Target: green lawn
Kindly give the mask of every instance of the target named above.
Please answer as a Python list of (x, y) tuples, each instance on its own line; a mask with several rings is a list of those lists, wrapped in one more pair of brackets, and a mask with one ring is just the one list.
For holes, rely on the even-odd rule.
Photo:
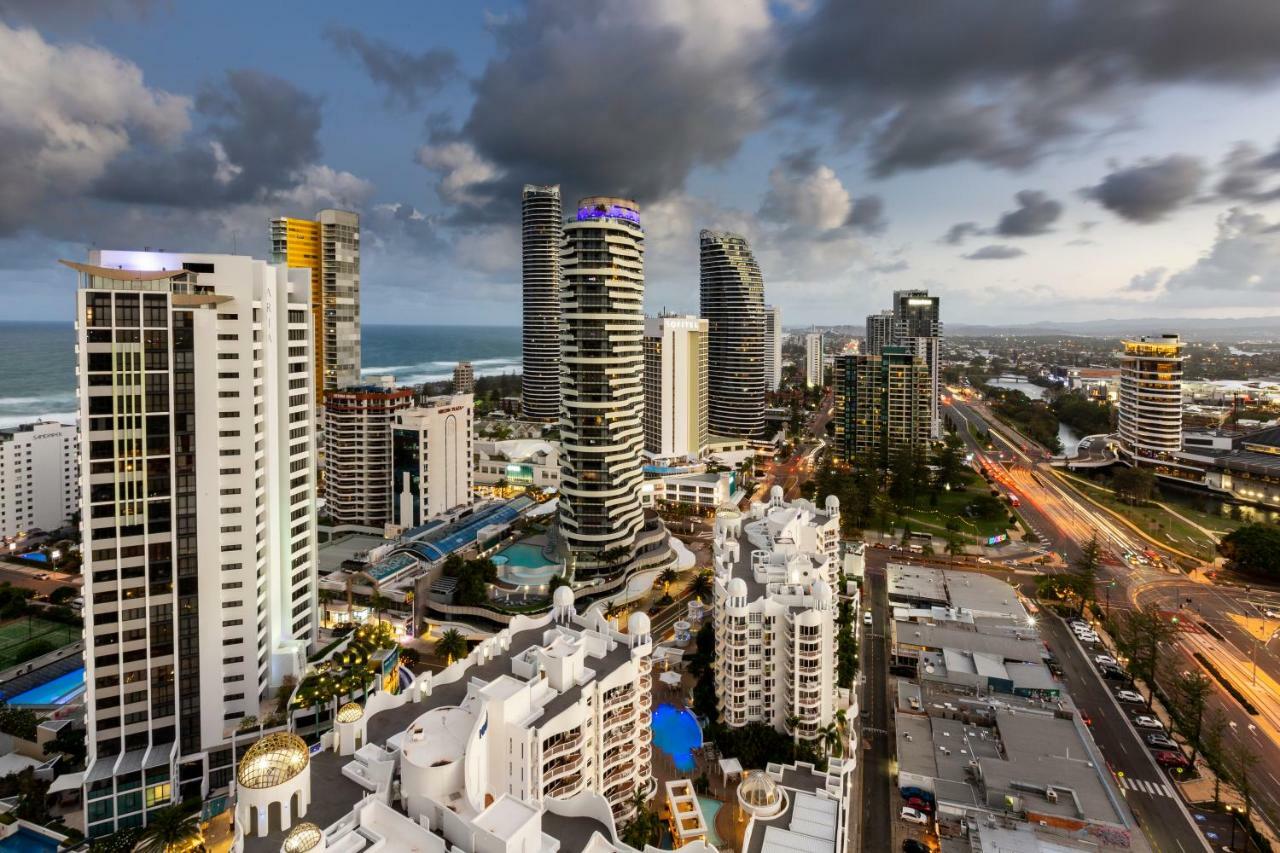
[(30, 659), (24, 648), (30, 641), (47, 640), (55, 649), (80, 639), (81, 628), (49, 621), (36, 617), (21, 617), (0, 625), (0, 669), (5, 669)]
[(965, 536), (987, 538), (1004, 532), (1008, 527), (1008, 517), (1005, 513), (993, 519), (972, 519), (963, 513), (963, 509), (977, 496), (989, 490), (985, 481), (975, 473), (970, 474), (966, 489), (941, 492), (937, 506), (931, 506), (927, 495), (921, 496), (916, 507), (906, 511), (901, 518), (890, 520), (898, 527), (903, 519), (919, 532), (932, 532), (942, 536), (947, 535), (946, 525), (949, 520), (954, 519), (959, 523), (959, 533)]

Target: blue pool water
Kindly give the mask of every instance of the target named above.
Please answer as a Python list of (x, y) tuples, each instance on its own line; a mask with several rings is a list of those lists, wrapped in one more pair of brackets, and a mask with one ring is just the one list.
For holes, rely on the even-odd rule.
[(550, 579), (562, 571), (560, 564), (545, 559), (540, 547), (523, 543), (517, 543), (507, 547), (494, 556), (494, 561), (499, 570), (499, 577), (508, 582), (520, 586), (537, 586), (549, 583)]
[(672, 758), (675, 768), (682, 772), (690, 772), (695, 766), (692, 750), (702, 746), (702, 732), (693, 714), (689, 711), (666, 703), (657, 706), (652, 713), (653, 742), (661, 750)]
[(58, 842), (21, 826), (15, 833), (0, 841), (0, 853), (55, 853), (59, 846)]
[[(27, 690), (7, 700), (11, 705), (32, 705), (43, 706), (64, 704), (85, 688), (85, 668), (77, 668), (45, 683)], [(7, 849), (0, 843), (0, 850)]]
[(723, 844), (716, 830), (715, 819), (717, 814), (723, 805), (720, 801), (704, 796), (699, 796), (699, 803), (707, 828), (707, 842), (712, 846), (718, 848)]

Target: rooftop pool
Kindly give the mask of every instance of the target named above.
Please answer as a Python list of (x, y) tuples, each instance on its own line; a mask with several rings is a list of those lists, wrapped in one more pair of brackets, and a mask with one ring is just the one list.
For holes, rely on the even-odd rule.
[(55, 853), (58, 849), (59, 843), (53, 839), (32, 831), (24, 827), (19, 827), (17, 831), (0, 840), (0, 853)]
[(699, 724), (691, 711), (676, 707), (668, 703), (659, 704), (653, 711), (651, 720), (654, 744), (662, 751), (672, 758), (675, 768), (683, 773), (691, 772), (695, 767), (692, 751), (702, 746), (702, 734)]
[[(81, 667), (59, 676), (7, 699), (9, 705), (49, 706), (66, 704), (85, 689), (85, 669)], [(9, 849), (0, 842), (0, 850)]]
[(514, 543), (493, 556), (493, 562), (497, 566), (499, 577), (503, 580), (519, 586), (538, 586), (547, 584), (555, 576), (561, 572), (561, 566), (543, 556), (541, 547), (524, 543)]

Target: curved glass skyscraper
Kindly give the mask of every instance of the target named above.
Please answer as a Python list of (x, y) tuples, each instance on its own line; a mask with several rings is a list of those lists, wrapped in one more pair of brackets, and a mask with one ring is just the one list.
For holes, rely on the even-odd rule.
[(637, 535), (645, 524), (641, 501), (644, 393), (643, 234), (636, 202), (619, 198), (593, 197), (580, 201), (575, 218), (564, 225), (564, 248), (562, 253), (560, 425), (562, 473), (559, 504), (560, 536), (568, 549), (595, 563), (623, 562), (633, 556)]
[(522, 414), (527, 420), (554, 421), (559, 415), (560, 313), (559, 294), (562, 205), (559, 186), (525, 185), (522, 196), (523, 369), (522, 374)]
[(732, 233), (703, 230), (700, 234), (700, 313), (709, 323), (708, 375), (709, 379), (709, 430), (712, 435), (726, 437), (760, 438), (764, 435), (766, 321), (764, 303), (764, 281), (745, 237)]

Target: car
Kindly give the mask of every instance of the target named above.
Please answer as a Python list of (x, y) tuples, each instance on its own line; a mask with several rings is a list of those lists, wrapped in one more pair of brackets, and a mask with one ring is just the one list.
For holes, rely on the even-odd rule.
[(989, 565), (993, 562), (989, 558), (983, 557), (979, 557), (977, 561), (980, 564), (985, 565)]
[(1090, 632), (1086, 633), (1077, 634), (1078, 639), (1083, 643), (1090, 644), (1095, 644), (1100, 642), (1100, 637), (1095, 633)]
[(1163, 731), (1164, 727), (1162, 723), (1154, 717), (1147, 715), (1137, 715), (1132, 720), (1133, 724), (1141, 728), (1153, 729)]
[(932, 802), (935, 799), (933, 793), (924, 789), (914, 786), (907, 786), (900, 788), (900, 795), (905, 799), (916, 797)]
[(912, 838), (904, 839), (901, 849), (905, 853), (930, 853), (930, 848), (922, 842)]
[(864, 612), (864, 624), (869, 626), (873, 624), (873, 616), (871, 611)]
[(931, 813), (934, 807), (932, 803), (920, 797), (911, 797), (906, 800), (906, 805), (919, 811), (926, 813)]
[(1158, 764), (1163, 767), (1178, 768), (1185, 768), (1190, 766), (1190, 762), (1184, 754), (1179, 750), (1171, 751), (1166, 750), (1164, 751), (1157, 751), (1153, 753), (1155, 759)]
[(1119, 701), (1129, 703), (1146, 704), (1143, 698), (1137, 691), (1126, 689), (1121, 689), (1116, 692), (1116, 697)]
[(1128, 676), (1122, 669), (1117, 666), (1101, 666), (1100, 671), (1103, 678), (1107, 680), (1118, 681), (1128, 681)]
[(900, 811), (900, 818), (905, 821), (923, 826), (927, 826), (929, 822), (929, 816), (921, 811), (907, 806), (903, 806)]
[(1114, 666), (1119, 664), (1118, 663), (1115, 658), (1109, 655), (1104, 654), (1094, 655), (1094, 662), (1099, 665), (1110, 665)]
[(1077, 621), (1070, 624), (1070, 626), (1072, 631), (1078, 634), (1085, 632), (1092, 632), (1093, 628), (1089, 624), (1082, 621)]
[(1148, 734), (1145, 739), (1148, 746), (1164, 749), (1177, 749), (1177, 744), (1167, 735), (1162, 733)]

